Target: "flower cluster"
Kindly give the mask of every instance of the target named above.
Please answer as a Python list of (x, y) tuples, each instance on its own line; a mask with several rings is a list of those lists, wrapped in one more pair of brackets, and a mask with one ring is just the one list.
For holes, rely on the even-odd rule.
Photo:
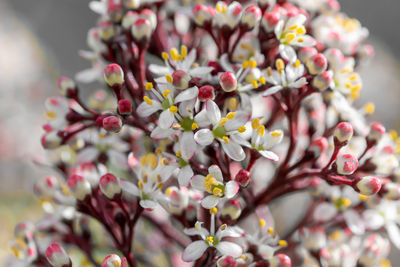
[[(36, 266), (150, 266), (184, 266), (184, 262), (193, 262), (194, 266), (388, 266), (389, 240), (400, 249), (399, 219), (400, 177), (400, 139), (395, 131), (388, 131), (378, 122), (368, 122), (368, 116), (374, 112), (374, 103), (358, 103), (363, 81), (357, 70), (374, 52), (364, 41), (369, 33), (358, 21), (341, 12), (337, 0), (267, 0), (192, 4), (187, 1), (102, 0), (90, 2), (89, 7), (100, 16), (98, 25), (89, 31), (88, 44), (91, 50), (80, 54), (92, 62), (92, 68), (79, 72), (74, 80), (64, 77), (59, 79), (60, 96), (49, 98), (45, 104), (48, 123), (43, 126), (42, 146), (49, 152), (47, 166), (56, 170), (58, 174), (37, 180), (33, 189), (46, 213), (37, 223), (23, 222), (17, 225), (11, 247), (16, 257), (15, 264), (28, 264)], [(89, 100), (82, 100), (79, 83), (99, 81), (104, 88), (90, 93)], [(285, 202), (293, 192), (302, 192), (306, 202), (288, 206)]]

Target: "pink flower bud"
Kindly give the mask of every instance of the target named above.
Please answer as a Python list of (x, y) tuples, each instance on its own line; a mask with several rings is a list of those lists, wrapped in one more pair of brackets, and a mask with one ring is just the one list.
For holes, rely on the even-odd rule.
[(318, 158), (321, 154), (327, 150), (328, 146), (328, 142), (326, 138), (324, 137), (319, 137), (311, 142), (311, 143), (308, 150), (314, 154), (312, 155), (316, 158)]
[(67, 182), (68, 186), (74, 195), (77, 199), (83, 201), (87, 196), (91, 194), (91, 186), (89, 182), (83, 177), (79, 175), (75, 175), (70, 176)]
[(60, 186), (58, 181), (56, 177), (52, 176), (48, 176), (48, 177), (41, 178), (40, 180), (36, 182), (33, 189), (34, 189), (34, 193), (39, 196), (51, 196)]
[(173, 79), (172, 83), (176, 88), (181, 90), (186, 89), (188, 88), (190, 79), (191, 79), (189, 74), (182, 70), (177, 70), (172, 73), (172, 77)]
[(226, 72), (220, 75), (220, 84), (222, 88), (225, 92), (231, 92), (237, 89), (237, 80), (235, 76), (232, 72)]
[(386, 131), (385, 127), (381, 124), (377, 122), (372, 122), (370, 126), (370, 131), (367, 137), (368, 140), (379, 142), (385, 133)]
[(41, 143), (44, 149), (49, 149), (49, 150), (58, 148), (61, 144), (62, 143), (62, 139), (57, 133), (57, 131), (51, 131), (51, 132), (44, 134), (41, 138)]
[(122, 85), (124, 82), (124, 73), (121, 67), (117, 64), (109, 64), (104, 70), (104, 79), (109, 86), (111, 87), (115, 85)]
[(72, 266), (72, 263), (68, 255), (64, 249), (58, 244), (56, 243), (52, 243), (46, 250), (46, 256), (49, 262), (55, 267), (68, 267)]
[(327, 89), (332, 85), (333, 81), (333, 72), (331, 71), (324, 71), (313, 78), (312, 83), (313, 86), (321, 91), (325, 91)]
[(261, 18), (262, 14), (260, 9), (259, 7), (255, 5), (250, 5), (252, 6), (247, 7), (244, 11), (241, 18), (241, 24), (246, 25), (248, 28), (248, 30), (252, 30), (259, 22)]
[(236, 175), (235, 177), (235, 181), (239, 183), (241, 186), (246, 187), (248, 184), (250, 180), (251, 176), (250, 172), (246, 171), (248, 170), (241, 169)]
[(270, 266), (281, 267), (291, 267), (291, 261), (290, 257), (284, 254), (278, 254), (273, 257), (273, 258), (269, 260)]
[(343, 175), (349, 175), (355, 172), (358, 167), (358, 161), (356, 157), (351, 154), (342, 154), (338, 156), (336, 160), (337, 169), (337, 173)]
[(131, 27), (131, 31), (132, 35), (137, 41), (146, 42), (149, 40), (152, 34), (153, 30), (152, 26), (149, 20), (148, 20), (144, 18), (138, 18), (135, 22), (133, 26)]
[(262, 18), (261, 24), (263, 27), (264, 31), (268, 33), (273, 31), (278, 23), (280, 19), (280, 16), (278, 12), (273, 12), (269, 13), (265, 13)]
[(35, 226), (32, 222), (25, 220), (17, 224), (14, 229), (14, 236), (17, 238), (24, 238), (29, 239), (27, 240), (33, 239), (33, 234), (35, 230)]
[(380, 180), (378, 177), (368, 176), (364, 176), (366, 177), (358, 178), (356, 181), (354, 189), (358, 192), (364, 195), (368, 196), (376, 194), (380, 190), (382, 185)]
[(119, 113), (123, 115), (127, 115), (131, 114), (132, 110), (132, 102), (128, 99), (120, 99), (118, 103), (118, 109)]
[(116, 116), (108, 116), (103, 119), (102, 124), (103, 128), (107, 131), (114, 132), (118, 132), (121, 130), (122, 126), (122, 122), (120, 118)]
[(100, 178), (100, 188), (103, 193), (107, 198), (112, 199), (117, 195), (121, 193), (121, 187), (119, 178), (115, 177), (113, 174), (109, 173), (104, 175)]
[(238, 218), (241, 214), (242, 210), (242, 207), (240, 203), (237, 199), (233, 199), (226, 201), (221, 211), (221, 215), (224, 216), (229, 217), (229, 218), (234, 220)]
[(209, 85), (207, 86), (203, 86), (199, 88), (198, 98), (203, 101), (205, 101), (209, 99), (212, 100), (214, 100), (215, 97), (214, 90), (213, 86), (209, 86)]
[(334, 134), (334, 138), (336, 138), (341, 144), (349, 142), (353, 135), (353, 128), (351, 124), (347, 122), (341, 122), (336, 126), (333, 136)]
[(139, 14), (138, 13), (133, 11), (128, 11), (123, 18), (122, 22), (122, 26), (125, 30), (129, 30), (134, 24), (137, 19), (139, 18)]
[(224, 257), (220, 257), (220, 258), (217, 262), (217, 267), (237, 267), (237, 262), (235, 258), (231, 256), (222, 256)]
[(311, 47), (304, 47), (300, 49), (298, 53), (298, 57), (302, 63), (306, 64), (310, 58), (317, 54), (318, 52), (316, 48), (309, 46)]
[(108, 41), (115, 36), (116, 33), (114, 27), (113, 23), (109, 21), (104, 21), (100, 23), (98, 32), (101, 39), (105, 41)]
[(134, 155), (135, 154), (131, 152), (128, 156), (128, 166), (133, 169), (134, 169), (138, 166), (139, 162), (138, 158)]
[(137, 9), (140, 5), (140, 0), (122, 0), (123, 6), (127, 9)]
[(120, 22), (123, 16), (122, 7), (121, 3), (118, 1), (108, 1), (107, 13), (109, 17), (111, 20), (112, 21), (116, 23)]
[(400, 198), (400, 186), (397, 184), (391, 182), (387, 182), (389, 183), (384, 184), (381, 191), (384, 198), (390, 200), (399, 200)]
[(59, 87), (63, 96), (67, 96), (76, 91), (76, 86), (75, 82), (71, 79), (67, 77), (61, 77), (60, 79), (59, 77), (57, 84), (58, 82), (58, 87)]
[(193, 7), (192, 11), (194, 16), (194, 20), (196, 24), (200, 26), (204, 26), (206, 24), (211, 23), (212, 20), (215, 15), (216, 12), (214, 8), (210, 6), (208, 6), (208, 7), (202, 4), (197, 4)]
[(323, 54), (319, 53), (314, 55), (310, 58), (309, 59), (306, 64), (309, 72), (310, 74), (315, 75), (319, 74), (326, 70), (328, 64), (327, 60)]
[(140, 12), (140, 17), (144, 18), (149, 22), (151, 26), (153, 31), (156, 29), (157, 25), (157, 18), (155, 13), (150, 9), (145, 9)]
[(115, 254), (111, 254), (104, 258), (104, 259), (101, 266), (104, 267), (120, 267), (121, 265), (121, 260), (119, 256)]

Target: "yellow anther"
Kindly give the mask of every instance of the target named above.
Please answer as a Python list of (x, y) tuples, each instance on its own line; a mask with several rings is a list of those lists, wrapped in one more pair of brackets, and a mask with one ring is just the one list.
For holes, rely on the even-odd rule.
[(253, 129), (257, 129), (259, 127), (260, 123), (260, 119), (259, 118), (255, 118), (255, 120), (254, 118), (251, 124)]
[(260, 125), (257, 129), (257, 134), (260, 136), (264, 136), (265, 134), (265, 127), (262, 125)]
[(334, 231), (329, 237), (329, 239), (338, 241), (338, 239), (339, 241), (342, 235), (342, 232), (338, 230)]
[(296, 60), (293, 65), (295, 68), (299, 67), (301, 64), (299, 60)]
[(158, 189), (162, 190), (163, 186), (164, 188), (164, 184), (165, 183), (161, 182), (157, 185)]
[(215, 196), (220, 197), (224, 194), (222, 194), (222, 189), (216, 187), (215, 189), (214, 187), (212, 194)]
[(164, 98), (168, 98), (167, 97), (171, 92), (171, 91), (167, 89), (167, 91), (166, 89), (163, 93)]
[(265, 77), (261, 77), (260, 79), (259, 77), (259, 82), (264, 85), (265, 83), (266, 85), (266, 81)]
[(52, 120), (57, 118), (57, 113), (56, 113), (52, 111), (47, 111), (46, 113), (46, 117), (48, 120)]
[(275, 231), (274, 228), (268, 228), (268, 232), (270, 235), (274, 234)]
[(170, 112), (175, 113), (179, 110), (178, 109), (176, 106), (172, 106), (169, 108)]
[(237, 99), (233, 97), (229, 99), (228, 99), (226, 103), (226, 108), (229, 110), (233, 111), (237, 109), (238, 103)]
[(160, 159), (160, 163), (159, 161), (160, 165), (168, 166), (170, 164), (168, 160), (169, 159), (167, 159), (163, 157), (161, 158)]
[(369, 115), (374, 113), (375, 109), (375, 107), (374, 103), (370, 102), (368, 102), (364, 107), (365, 113)]
[(282, 134), (282, 132), (278, 130), (274, 130), (276, 131), (271, 132), (271, 136), (276, 137), (280, 137)]
[(290, 31), (292, 31), (296, 30), (299, 26), (296, 24), (294, 25), (293, 25), (290, 27), (289, 28)]
[(272, 68), (270, 67), (267, 68), (267, 73), (268, 77), (271, 77), (272, 75)]
[(264, 219), (260, 219), (259, 222), (260, 227), (263, 228), (264, 227), (266, 223)]
[(235, 117), (236, 113), (237, 112), (229, 112), (226, 117), (227, 119), (231, 120)]
[(221, 119), (218, 126), (221, 127), (226, 124), (226, 123), (228, 119), (226, 118), (221, 118)]
[(238, 128), (238, 132), (240, 133), (244, 133), (246, 131), (246, 127), (244, 126), (242, 126)]
[(179, 60), (179, 54), (177, 49), (176, 48), (172, 48), (170, 51), (171, 58), (176, 61)]
[(257, 66), (257, 62), (255, 61), (257, 60), (251, 59), (249, 61), (249, 66), (252, 68), (256, 68)]
[(358, 74), (354, 74), (350, 76), (349, 79), (351, 81), (353, 81), (357, 79), (358, 78)]
[(213, 178), (211, 174), (208, 174), (205, 178), (204, 177), (205, 181), (210, 181), (212, 178), (213, 180)]
[(351, 99), (355, 99), (359, 98), (360, 95), (359, 92), (352, 92), (349, 96)]
[(296, 37), (296, 34), (292, 33), (289, 33), (285, 35), (285, 41), (288, 43), (292, 42)]
[(172, 189), (169, 187), (168, 189), (167, 187), (166, 194), (169, 195), (172, 193)]
[(257, 80), (253, 80), (249, 83), (251, 83), (255, 89), (259, 87), (258, 86)]
[(167, 74), (165, 76), (166, 80), (168, 83), (172, 83), (173, 79), (171, 75)]
[(248, 51), (253, 49), (253, 48), (250, 44), (246, 43), (241, 43), (240, 46), (242, 49), (248, 50)]
[(168, 60), (169, 58), (169, 56), (167, 52), (162, 52), (162, 54), (161, 55), (164, 60)]
[(282, 59), (278, 59), (277, 61), (276, 59), (276, 68), (279, 73), (283, 73), (281, 72), (285, 69), (285, 65), (283, 60)]
[(139, 190), (141, 190), (142, 192), (143, 188), (143, 183), (140, 181), (138, 181), (138, 186)]
[(213, 238), (215, 237), (211, 236), (208, 236), (206, 239), (207, 242), (211, 244), (213, 244)]
[(303, 43), (304, 42), (304, 38), (300, 37), (296, 40), (300, 43)]
[(242, 68), (246, 68), (249, 67), (249, 61), (243, 61), (242, 64)]
[(359, 193), (359, 197), (361, 201), (364, 201), (368, 199), (368, 196), (360, 194)]
[(393, 141), (397, 139), (398, 135), (397, 131), (393, 130), (392, 129), (389, 133), (389, 134)]
[(193, 122), (191, 127), (193, 131), (194, 130), (195, 130), (199, 128), (198, 124), (194, 122)]
[(182, 155), (180, 150), (179, 149), (176, 153), (177, 158), (178, 157), (181, 157)]
[(222, 231), (223, 231), (227, 228), (227, 224), (223, 224), (218, 228)]
[(181, 48), (181, 54), (183, 58), (186, 58), (187, 54), (187, 47), (184, 45), (182, 45)]
[(210, 209), (210, 214), (214, 214), (215, 215), (218, 211), (219, 210), (215, 207), (214, 207)]
[(201, 226), (202, 223), (197, 221), (195, 224), (195, 229), (198, 231), (200, 231), (202, 227)]
[(243, 259), (241, 260), (246, 260), (247, 258), (248, 257), (244, 254), (240, 255), (239, 258)]
[(222, 139), (223, 139), (225, 143), (229, 143), (230, 141), (228, 137), (227, 136), (223, 136)]
[(148, 96), (144, 96), (143, 99), (148, 105), (152, 105), (152, 101)]
[(306, 30), (304, 26), (300, 26), (302, 27), (298, 27), (296, 30), (296, 33), (299, 35), (304, 35), (306, 32)]
[(352, 87), (353, 86), (349, 83), (346, 83), (345, 86), (346, 88), (351, 89)]
[(147, 82), (145, 86), (145, 88), (148, 92), (149, 91), (154, 88), (153, 85), (153, 83), (151, 82)]
[(357, 92), (361, 90), (362, 86), (361, 84), (358, 84), (356, 85), (351, 88), (352, 92)]
[(216, 8), (217, 12), (222, 13), (226, 13), (227, 9), (226, 5), (222, 4), (223, 3), (218, 2), (216, 6)]
[(148, 174), (147, 176), (146, 174), (142, 176), (142, 180), (143, 184), (147, 184), (148, 180)]
[(285, 247), (287, 246), (287, 241), (283, 240), (279, 240), (278, 244), (280, 245), (278, 246)]

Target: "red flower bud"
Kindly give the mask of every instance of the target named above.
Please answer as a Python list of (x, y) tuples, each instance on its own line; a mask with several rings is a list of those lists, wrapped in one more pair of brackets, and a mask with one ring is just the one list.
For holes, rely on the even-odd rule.
[(358, 161), (356, 157), (354, 155), (350, 154), (341, 154), (343, 155), (339, 155), (336, 160), (337, 169), (337, 173), (343, 175), (349, 175), (355, 172), (358, 167)]
[(190, 79), (191, 79), (189, 74), (182, 70), (177, 70), (173, 72), (172, 76), (173, 80), (172, 83), (176, 88), (181, 90), (186, 89), (188, 88)]
[(117, 195), (121, 193), (121, 187), (119, 178), (110, 173), (103, 175), (100, 179), (99, 185), (100, 183), (100, 188), (103, 193), (107, 198), (112, 199)]
[(115, 85), (122, 85), (124, 82), (124, 73), (121, 67), (117, 64), (109, 64), (104, 70), (104, 79), (109, 86), (111, 87)]
[(236, 90), (237, 86), (237, 80), (235, 76), (232, 72), (224, 72), (220, 77), (220, 84), (223, 90), (227, 92), (230, 92)]
[(203, 86), (199, 88), (198, 98), (204, 101), (209, 99), (212, 100), (215, 98), (214, 91), (214, 90), (213, 86), (209, 86)]
[(132, 110), (132, 102), (128, 99), (120, 99), (118, 103), (118, 109), (119, 113), (123, 115), (127, 115), (131, 114)]
[(309, 59), (306, 64), (309, 72), (310, 74), (315, 75), (319, 74), (326, 70), (328, 64), (327, 60), (324, 55), (319, 53), (314, 55), (310, 58)]
[(56, 243), (52, 243), (46, 250), (46, 256), (51, 265), (55, 267), (68, 267), (72, 266), (72, 263), (68, 255), (64, 249), (58, 244)]
[(103, 128), (107, 131), (115, 132), (119, 132), (121, 130), (122, 126), (122, 122), (120, 118), (115, 116), (108, 116), (103, 119), (102, 124)]
[(235, 181), (239, 183), (241, 186), (246, 187), (248, 184), (250, 180), (251, 176), (250, 172), (246, 171), (248, 170), (241, 169), (236, 175), (235, 177)]

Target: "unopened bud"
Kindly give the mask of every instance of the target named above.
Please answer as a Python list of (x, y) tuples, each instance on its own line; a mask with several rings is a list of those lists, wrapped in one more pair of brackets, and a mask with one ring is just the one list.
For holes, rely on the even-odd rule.
[(153, 31), (151, 23), (147, 19), (143, 18), (138, 18), (135, 22), (133, 26), (131, 27), (131, 31), (132, 35), (136, 40), (140, 41), (145, 42), (149, 40), (151, 36)]
[(62, 95), (67, 97), (72, 95), (76, 93), (76, 86), (75, 82), (71, 79), (67, 77), (62, 77), (58, 79), (58, 86), (60, 89)]
[(27, 239), (29, 240), (33, 238), (33, 234), (35, 230), (35, 226), (32, 222), (25, 220), (17, 224), (14, 229), (14, 235), (16, 238), (20, 238)]
[(157, 18), (155, 12), (150, 9), (145, 9), (140, 12), (140, 17), (146, 18), (145, 19), (149, 22), (151, 26), (153, 31), (156, 29), (157, 25)]
[(226, 202), (221, 210), (221, 215), (223, 216), (227, 216), (234, 220), (235, 220), (241, 215), (242, 209), (241, 205), (238, 200), (234, 199), (235, 200), (229, 200)]
[(319, 137), (311, 142), (311, 143), (308, 150), (314, 154), (312, 155), (316, 158), (318, 158), (321, 154), (327, 150), (328, 146), (328, 142), (326, 138), (324, 137)]
[(368, 196), (376, 194), (380, 190), (382, 185), (380, 180), (378, 177), (368, 176), (364, 176), (366, 177), (358, 178), (355, 182), (355, 184), (354, 189), (358, 192), (364, 195)]
[(225, 92), (231, 92), (237, 89), (237, 80), (235, 76), (232, 72), (224, 72), (220, 77), (220, 84), (222, 88)]
[(117, 64), (109, 64), (104, 70), (104, 79), (109, 86), (111, 87), (115, 85), (122, 85), (124, 82), (124, 73), (121, 67)]
[(248, 170), (241, 169), (236, 175), (235, 177), (235, 181), (239, 183), (241, 186), (246, 187), (248, 184), (250, 180), (251, 176), (250, 172), (246, 171)]
[(370, 131), (367, 137), (367, 139), (372, 141), (379, 142), (385, 133), (386, 131), (385, 127), (381, 124), (377, 122), (372, 122), (370, 126)]
[(116, 33), (114, 27), (113, 23), (109, 21), (104, 21), (100, 23), (98, 32), (101, 39), (105, 41), (108, 41), (115, 36)]
[(313, 86), (321, 91), (325, 91), (327, 89), (332, 85), (333, 81), (333, 72), (331, 71), (324, 71), (313, 78), (312, 83)]
[(278, 254), (276, 255), (270, 259), (269, 260), (269, 266), (280, 267), (291, 267), (291, 261), (290, 257), (284, 254)]
[(334, 134), (334, 138), (342, 144), (347, 144), (347, 142), (349, 142), (353, 135), (353, 128), (351, 124), (347, 122), (341, 122), (336, 126), (333, 136)]
[(192, 11), (194, 16), (194, 20), (197, 25), (199, 26), (203, 26), (207, 23), (211, 23), (212, 20), (215, 15), (216, 11), (215, 10), (212, 6), (208, 6), (208, 7), (202, 4), (197, 4), (193, 7)]
[(238, 266), (237, 261), (234, 257), (230, 256), (224, 256), (219, 258), (217, 262), (217, 267), (234, 267)]
[(122, 0), (123, 6), (127, 9), (136, 9), (140, 6), (140, 2), (142, 1), (138, 0)]
[(34, 193), (38, 196), (51, 196), (60, 186), (58, 181), (56, 177), (52, 176), (50, 176), (42, 178), (36, 182), (33, 189), (34, 189)]
[(69, 188), (77, 199), (83, 201), (87, 196), (91, 194), (91, 186), (89, 182), (82, 176), (78, 175), (74, 175), (70, 176), (67, 182)]
[(107, 198), (112, 199), (117, 195), (121, 193), (121, 187), (119, 178), (110, 173), (103, 175), (100, 179), (100, 188), (103, 193)]
[(350, 154), (342, 154), (338, 156), (336, 160), (337, 169), (337, 173), (343, 175), (349, 175), (355, 172), (358, 167), (358, 161), (356, 157), (354, 155)]
[(203, 101), (205, 101), (209, 99), (212, 100), (214, 100), (215, 97), (214, 90), (213, 86), (206, 85), (208, 86), (203, 86), (199, 88), (198, 98)]
[(118, 1), (108, 1), (107, 13), (109, 17), (111, 20), (112, 21), (116, 23), (120, 22), (123, 16), (122, 7), (121, 3)]
[(64, 249), (58, 244), (56, 243), (52, 243), (46, 250), (46, 256), (49, 262), (55, 267), (68, 267), (72, 266), (72, 263), (68, 255)]
[(129, 30), (134, 24), (137, 19), (139, 18), (139, 14), (138, 13), (133, 11), (128, 11), (123, 18), (122, 22), (122, 26), (125, 30)]
[(244, 11), (241, 18), (241, 24), (246, 25), (248, 29), (248, 30), (252, 30), (259, 22), (261, 18), (262, 14), (260, 9), (259, 7), (255, 5), (250, 5), (252, 6), (247, 7)]
[(299, 60), (304, 64), (306, 64), (309, 60), (312, 57), (318, 53), (317, 49), (313, 47), (309, 46), (310, 47), (304, 47), (299, 50), (298, 55)]
[(191, 79), (189, 74), (182, 70), (177, 70), (172, 73), (172, 77), (173, 79), (172, 83), (176, 88), (181, 90), (186, 89), (188, 88), (190, 79)]
[(104, 267), (120, 267), (121, 265), (121, 259), (118, 255), (114, 254), (110, 254), (105, 258), (104, 259), (101, 266)]
[(262, 18), (261, 24), (263, 27), (264, 31), (268, 33), (274, 31), (274, 30), (280, 19), (280, 17), (279, 13), (275, 12), (270, 12), (272, 13), (265, 13)]
[(118, 103), (118, 109), (119, 113), (123, 115), (127, 115), (131, 114), (132, 110), (132, 102), (128, 99), (120, 99)]
[(310, 58), (309, 59), (306, 64), (309, 72), (310, 74), (315, 75), (319, 74), (326, 70), (328, 64), (327, 60), (323, 54), (319, 53), (319, 54), (314, 55)]
[(392, 200), (399, 200), (400, 198), (400, 186), (397, 184), (390, 182), (388, 182), (382, 186), (382, 194), (385, 199)]
[(103, 128), (107, 131), (114, 132), (118, 132), (121, 130), (122, 126), (122, 122), (120, 118), (116, 116), (107, 116), (109, 117), (105, 117), (102, 121), (102, 124)]
[(58, 148), (61, 144), (62, 142), (62, 138), (58, 135), (56, 131), (51, 131), (51, 132), (44, 134), (41, 138), (41, 143), (44, 149), (49, 149), (49, 150)]

